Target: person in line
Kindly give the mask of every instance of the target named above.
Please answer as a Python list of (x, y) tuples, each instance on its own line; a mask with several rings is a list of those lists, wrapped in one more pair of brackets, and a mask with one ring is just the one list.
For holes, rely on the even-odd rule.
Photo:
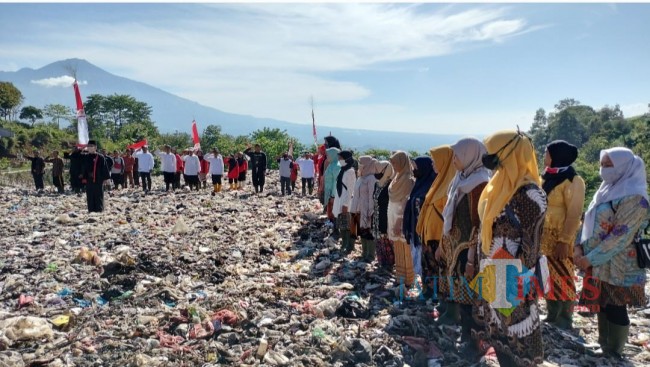
[(244, 152), (250, 159), (250, 165), (252, 173), (252, 182), (255, 189), (255, 193), (263, 192), (265, 181), (265, 177), (267, 166), (267, 158), (265, 153), (261, 149), (261, 144), (255, 144), (253, 153), (251, 152), (251, 148), (250, 144), (247, 144), (247, 148)]
[(165, 186), (165, 191), (168, 192), (171, 186), (174, 191), (174, 185), (176, 173), (177, 166), (176, 159), (176, 155), (172, 153), (170, 145), (165, 145), (162, 152), (158, 150), (154, 153), (159, 157), (161, 161), (161, 169), (163, 174)]
[(238, 165), (239, 169), (238, 184), (237, 188), (238, 190), (242, 190), (246, 180), (246, 175), (248, 168), (248, 162), (246, 158), (243, 153), (244, 152), (239, 152), (237, 155)]
[(318, 149), (317, 156), (315, 160), (315, 180), (317, 183), (317, 195), (319, 200), (323, 206), (324, 213), (326, 210), (326, 204), (324, 200), (324, 165), (327, 158), (325, 145), (321, 145)]
[(296, 185), (298, 177), (299, 166), (295, 160), (293, 160), (293, 155), (289, 158), (292, 159), (293, 163), (292, 165), (290, 178), (291, 184), (291, 188), (292, 192), (296, 192)]
[(356, 177), (354, 173), (352, 153), (349, 151), (341, 151), (338, 155), (340, 169), (336, 181), (335, 195), (332, 212), (337, 219), (337, 226), (339, 230), (341, 242), (341, 249), (343, 253), (348, 254), (354, 250), (354, 241), (351, 237), (350, 228), (350, 210), (352, 202), (352, 198)]
[(377, 180), (374, 175), (376, 160), (370, 156), (361, 156), (359, 159), (359, 176), (356, 181), (352, 198), (351, 212), (356, 213), (359, 218), (359, 234), (361, 238), (362, 252), (361, 258), (364, 262), (371, 263), (375, 260), (376, 254), (376, 249), (372, 232), (372, 222), (374, 206), (373, 194)]
[[(430, 155), (433, 160), (434, 169), (437, 175), (436, 179), (426, 195), (418, 219), (416, 230), (422, 244), (422, 270), (425, 281), (423, 287), (425, 294), (439, 300), (437, 309), (442, 315), (437, 321), (442, 324), (456, 324), (459, 320), (458, 308), (452, 305), (451, 309), (447, 309), (447, 283), (438, 279), (437, 285), (432, 283), (436, 278), (444, 280), (446, 275), (441, 260), (439, 249), (443, 230), (443, 217), (442, 213), (446, 205), (449, 186), (456, 174), (456, 170), (453, 164), (454, 153), (449, 144), (431, 148)], [(437, 251), (439, 255), (437, 260), (435, 255)]]
[(292, 160), (289, 155), (286, 151), (282, 156), (277, 159), (279, 165), (279, 169), (281, 189), (282, 196), (291, 195), (291, 181), (290, 183), (291, 176), (291, 172), (294, 164)]
[(395, 261), (395, 257), (393, 244), (388, 235), (388, 214), (389, 196), (388, 189), (392, 180), (393, 172), (391, 164), (387, 161), (377, 161), (374, 166), (374, 176), (377, 181), (374, 188), (373, 195), (373, 201), (374, 207), (372, 225), (372, 233), (375, 243), (378, 265), (383, 269), (391, 271)]
[(88, 153), (84, 157), (81, 174), (86, 181), (86, 192), (88, 212), (102, 212), (104, 209), (104, 182), (110, 180), (110, 171), (107, 158), (97, 152), (97, 145), (95, 140), (89, 140), (86, 148)]
[[(509, 293), (512, 308), (495, 308), (503, 303), (490, 303), (486, 299), (492, 299), (496, 293), (496, 282), (516, 282), (516, 279), (496, 279), (494, 266), (484, 267), (486, 261), (508, 259), (519, 262), (524, 269), (532, 269), (539, 265), (541, 236), (547, 205), (546, 195), (542, 188), (534, 146), (529, 137), (519, 131), (507, 130), (495, 133), (485, 140), (487, 154), (483, 155), (483, 165), (492, 171), (493, 175), (479, 198), (478, 212), (481, 223), (478, 258), (472, 258), (468, 252), (467, 264), (481, 264), (480, 272), (472, 282), (472, 289), (483, 296), (476, 300), (476, 309), (474, 313), (477, 329), (472, 331), (473, 336), (493, 347), (501, 366), (534, 366), (543, 362), (543, 346), (537, 290), (535, 286), (527, 287), (521, 295)], [(486, 280), (480, 283), (479, 277)]]
[(212, 196), (216, 195), (217, 193), (221, 192), (222, 179), (224, 172), (224, 162), (222, 157), (217, 148), (213, 148), (211, 153), (206, 156), (205, 160), (209, 162), (209, 172), (211, 176), (213, 185), (213, 189)]
[(231, 191), (236, 189), (239, 175), (239, 169), (238, 162), (234, 154), (230, 154), (227, 160), (228, 166), (228, 170), (229, 190)]
[(389, 186), (388, 225), (388, 235), (390, 240), (394, 242), (395, 262), (395, 274), (397, 281), (408, 289), (412, 286), (415, 279), (412, 257), (409, 245), (406, 242), (403, 231), (403, 220), (406, 204), (415, 182), (412, 171), (408, 154), (403, 151), (397, 151), (389, 158), (395, 175)]
[(546, 295), (547, 315), (545, 321), (563, 329), (572, 329), (573, 302), (576, 298), (576, 290), (574, 278), (575, 272), (573, 261), (573, 250), (581, 220), (581, 216), (585, 198), (585, 182), (576, 172), (572, 165), (578, 157), (578, 148), (562, 140), (556, 140), (546, 146), (544, 161), (545, 169), (542, 187), (546, 193), (548, 201), (548, 207), (545, 219), (542, 240), (542, 254), (547, 257), (552, 290)]
[[(333, 215), (332, 210), (334, 199), (336, 192), (336, 178), (337, 178), (341, 168), (337, 163), (338, 159), (338, 155), (341, 151), (340, 149), (335, 147), (326, 149), (327, 160), (335, 163), (325, 163), (326, 167), (324, 175), (324, 198), (327, 215), (331, 223), (336, 223), (336, 217)], [(334, 232), (336, 235), (336, 227)]]
[(25, 158), (31, 161), (31, 174), (32, 174), (36, 190), (39, 191), (44, 190), (44, 183), (43, 178), (45, 171), (45, 163), (44, 159), (40, 155), (40, 151), (36, 150), (33, 157), (25, 156)]
[(446, 204), (443, 210), (444, 223), (443, 228), (443, 239), (441, 244), (438, 248), (441, 253), (439, 257), (443, 258), (446, 269), (444, 283), (452, 283), (446, 288), (454, 292), (446, 299), (452, 299), (447, 305), (447, 323), (454, 323), (458, 313), (450, 310), (455, 309), (460, 310), (461, 340), (463, 347), (459, 352), (469, 360), (478, 356), (479, 352), (478, 344), (471, 337), (471, 330), (478, 328), (473, 319), (473, 306), (476, 296), (467, 285), (467, 281), (474, 278), (478, 264), (474, 262), (468, 262), (469, 258), (476, 260), (476, 255), (480, 225), (480, 219), (478, 213), (478, 203), (483, 190), (490, 178), (490, 171), (483, 166), (482, 157), (487, 151), (483, 142), (475, 138), (464, 138), (451, 146), (453, 153), (453, 165), (456, 172), (448, 190)]
[(69, 174), (70, 176), (70, 185), (73, 193), (80, 194), (83, 189), (82, 180), (82, 174), (81, 174), (83, 163), (83, 158), (81, 149), (79, 147), (75, 146), (70, 153), (64, 152), (64, 158), (70, 160)]
[(205, 189), (207, 186), (207, 176), (209, 172), (209, 162), (204, 159), (203, 151), (199, 150), (197, 152), (197, 156), (199, 159), (200, 166), (200, 170), (198, 176), (200, 184), (201, 189)]
[(184, 175), (186, 183), (191, 191), (193, 187), (197, 191), (199, 191), (200, 184), (199, 179), (199, 173), (201, 168), (199, 158), (195, 155), (193, 150), (188, 150), (186, 155), (183, 157), (184, 165)]
[(184, 169), (184, 162), (180, 154), (177, 153), (177, 149), (176, 148), (172, 148), (172, 152), (174, 155), (176, 159), (176, 168), (175, 172), (174, 179), (173, 189), (181, 189), (181, 176), (183, 175)]
[(436, 174), (433, 167), (433, 160), (427, 156), (420, 156), (413, 160), (414, 167), (413, 174), (415, 182), (405, 206), (405, 210), (403, 218), (403, 230), (404, 236), (410, 248), (412, 265), (415, 275), (418, 279), (422, 280), (422, 245), (416, 231), (417, 224), (422, 205), (425, 199), (425, 196), (431, 187), (436, 177)]
[(300, 172), (302, 187), (302, 195), (306, 197), (307, 189), (310, 196), (312, 195), (314, 186), (315, 162), (311, 157), (309, 152), (305, 152), (302, 158), (300, 158), (296, 161), (298, 169)]
[(580, 243), (574, 250), (574, 262), (577, 267), (591, 273), (594, 289), (594, 305), (598, 306), (598, 341), (604, 354), (620, 359), (629, 334), (630, 324), (627, 307), (645, 307), (647, 299), (644, 291), (647, 277), (646, 270), (638, 266), (635, 240), (648, 225), (649, 208), (646, 169), (643, 160), (628, 148), (616, 147), (600, 151), (600, 175), (603, 181), (594, 196), (585, 214)]
[(133, 150), (128, 147), (122, 157), (124, 164), (124, 187), (127, 188), (129, 187), (134, 188), (134, 174), (135, 158), (133, 158)]
[(140, 186), (140, 181), (139, 166), (139, 162), (138, 158), (135, 154), (135, 150), (131, 148), (131, 154), (134, 158), (134, 165), (133, 169), (134, 175), (134, 186), (137, 188), (141, 187)]
[(138, 172), (141, 179), (144, 192), (147, 193), (151, 191), (151, 172), (154, 167), (154, 160), (153, 155), (149, 152), (147, 146), (143, 146), (140, 151), (136, 151), (135, 157), (138, 162)]
[(64, 193), (64, 181), (63, 177), (64, 169), (64, 164), (63, 160), (59, 156), (59, 151), (53, 151), (51, 158), (44, 159), (46, 163), (52, 163), (52, 175), (53, 185), (57, 188), (57, 192), (60, 194)]
[(113, 164), (110, 171), (111, 173), (111, 177), (113, 184), (115, 190), (119, 189), (119, 185), (122, 185), (122, 188), (125, 188), (124, 179), (124, 175), (125, 165), (123, 160), (120, 156), (118, 151), (114, 149), (112, 160)]

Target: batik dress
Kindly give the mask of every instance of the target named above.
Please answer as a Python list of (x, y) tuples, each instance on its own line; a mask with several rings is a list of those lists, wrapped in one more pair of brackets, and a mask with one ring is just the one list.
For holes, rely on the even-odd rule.
[[(499, 353), (505, 355), (514, 362), (516, 366), (534, 366), (543, 362), (543, 347), (539, 309), (535, 287), (530, 287), (528, 293), (523, 295), (523, 299), (506, 313), (496, 309), (485, 299), (478, 298), (475, 319), (480, 330), (471, 330), (474, 338), (485, 341)], [(499, 216), (493, 222), (493, 236), (489, 255), (485, 255), (482, 251), (478, 251), (480, 260), (486, 259), (513, 258), (521, 260), (521, 266), (531, 269), (535, 266), (540, 256), (540, 243), (547, 203), (545, 192), (538, 185), (528, 184), (519, 188)], [(508, 279), (517, 283), (517, 279)], [(498, 279), (497, 283), (506, 280)], [(483, 282), (484, 290), (487, 282)]]

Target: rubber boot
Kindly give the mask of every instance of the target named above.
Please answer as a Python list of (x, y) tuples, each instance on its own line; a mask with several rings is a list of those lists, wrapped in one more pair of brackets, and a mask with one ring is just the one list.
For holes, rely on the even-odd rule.
[(560, 313), (561, 309), (561, 305), (559, 301), (547, 299), (546, 301), (547, 309), (547, 316), (543, 321), (548, 323), (552, 323), (556, 322)]
[(367, 243), (362, 238), (361, 243), (362, 251), (361, 258), (364, 262), (366, 261), (368, 249), (367, 247)]
[(220, 193), (222, 189), (222, 184), (217, 184), (217, 193)]
[(559, 301), (559, 310), (557, 319), (554, 324), (556, 326), (561, 329), (568, 330), (572, 329), (572, 321), (573, 323), (572, 315), (573, 301)]
[(215, 184), (214, 183), (213, 188), (212, 196), (215, 196), (218, 191), (218, 186), (219, 185)]
[(440, 316), (436, 322), (439, 325), (457, 325), (460, 320), (459, 308), (459, 304), (454, 302), (448, 302), (446, 312)]
[(619, 359), (623, 357), (623, 350), (627, 342), (630, 326), (623, 326), (608, 322), (608, 333), (607, 348), (606, 352), (614, 357)]
[(342, 250), (346, 255), (352, 252), (353, 248), (351, 236), (349, 230), (340, 230), (340, 235), (342, 247)]
[(608, 348), (609, 327), (609, 323), (607, 320), (606, 314), (604, 312), (600, 312), (597, 314), (598, 328), (598, 343), (601, 347), (600, 351), (596, 351), (596, 354), (601, 355), (607, 352)]
[(367, 250), (367, 263), (372, 263), (376, 258), (376, 245), (374, 240), (361, 239), (362, 243), (365, 241), (366, 242)]

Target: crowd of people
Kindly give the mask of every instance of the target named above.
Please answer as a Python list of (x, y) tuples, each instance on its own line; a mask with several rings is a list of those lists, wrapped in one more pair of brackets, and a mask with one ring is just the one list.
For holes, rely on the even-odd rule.
[[(314, 154), (307, 152), (294, 161), (292, 144), (278, 159), (281, 195), (292, 195), (300, 173), (303, 195), (318, 195), (334, 236), (340, 240), (341, 251), (349, 257), (358, 239), (361, 245), (361, 260), (393, 273), (410, 296), (431, 297), (437, 302), (437, 324), (461, 326), (460, 353), (469, 360), (494, 352), (501, 366), (534, 366), (544, 361), (539, 302), (544, 298), (548, 314), (543, 321), (563, 329), (571, 329), (577, 303), (597, 315), (599, 349), (592, 353), (620, 358), (629, 333), (628, 307), (645, 306), (646, 271), (638, 265), (636, 245), (642, 231), (648, 226), (649, 210), (646, 169), (643, 160), (627, 148), (617, 147), (600, 151), (601, 183), (584, 214), (585, 184), (572, 165), (578, 156), (578, 148), (565, 141), (552, 141), (546, 147), (542, 174), (539, 169), (535, 149), (529, 136), (517, 130), (497, 132), (482, 141), (468, 136), (451, 145), (433, 147), (428, 156), (410, 157), (405, 151), (395, 151), (386, 159), (365, 155), (355, 158), (352, 150), (343, 150), (338, 139), (329, 135)], [(96, 152), (96, 143), (91, 140), (84, 151), (76, 150), (64, 156), (69, 159), (72, 190), (78, 192), (85, 183), (89, 211), (103, 210), (103, 183), (110, 178), (116, 188), (142, 183), (143, 191), (150, 192), (154, 155), (159, 157), (167, 191), (180, 188), (181, 175), (191, 190), (205, 189), (208, 173), (213, 181), (213, 195), (220, 192), (225, 173), (231, 190), (240, 190), (250, 168), (255, 193), (263, 193), (268, 160), (260, 145), (250, 146), (243, 152), (224, 157), (214, 148), (208, 155), (188, 149), (179, 154), (169, 146), (152, 154), (144, 147), (139, 151), (113, 152), (113, 157)], [(502, 260), (517, 260), (522, 274), (531, 274), (530, 281), (518, 285), (521, 299), (498, 302), (496, 283), (507, 282), (492, 264)], [(63, 163), (56, 153), (50, 158), (30, 157), (37, 190), (43, 187), (42, 176), (46, 161), (54, 163), (54, 186), (62, 185)], [(575, 283), (576, 270), (584, 276), (583, 292), (578, 294)]]

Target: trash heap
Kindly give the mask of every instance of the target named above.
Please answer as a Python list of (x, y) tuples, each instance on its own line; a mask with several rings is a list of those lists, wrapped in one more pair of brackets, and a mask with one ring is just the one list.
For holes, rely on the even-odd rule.
[[(161, 178), (154, 178), (154, 191), (147, 196), (135, 188), (107, 193), (105, 212), (87, 214), (85, 196), (68, 195), (58, 196), (49, 192), (38, 195), (24, 188), (0, 188), (0, 247), (4, 255), (0, 261), (0, 366), (324, 366), (470, 366), (468, 362), (454, 351), (460, 329), (437, 327), (433, 322), (436, 316), (433, 301), (399, 299), (399, 285), (388, 272), (358, 260), (360, 251), (344, 258), (326, 223), (320, 203), (314, 197), (280, 196), (277, 171), (269, 174), (266, 193), (253, 196), (250, 185), (245, 191), (223, 192), (213, 197), (208, 190), (193, 192), (183, 190), (167, 194), (158, 189), (163, 186)], [(616, 361), (584, 355), (585, 344), (596, 342), (596, 319), (576, 316), (576, 331), (569, 333), (544, 324), (547, 366), (616, 366)], [(634, 365), (650, 364), (648, 327), (650, 322), (650, 308), (632, 313), (632, 336), (626, 351)], [(489, 359), (475, 365), (499, 365)]]

